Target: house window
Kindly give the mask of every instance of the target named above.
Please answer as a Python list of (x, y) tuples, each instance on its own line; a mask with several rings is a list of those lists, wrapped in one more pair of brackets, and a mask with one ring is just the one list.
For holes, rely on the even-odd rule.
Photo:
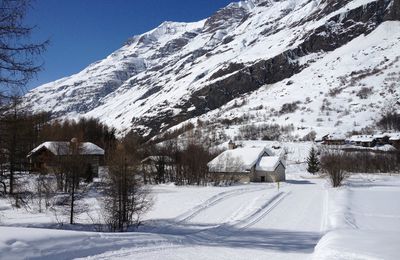
[(261, 176), (261, 182), (265, 182), (265, 176)]

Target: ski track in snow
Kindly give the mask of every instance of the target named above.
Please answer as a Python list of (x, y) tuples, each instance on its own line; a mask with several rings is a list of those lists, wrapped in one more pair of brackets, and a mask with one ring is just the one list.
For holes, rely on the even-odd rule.
[[(151, 253), (159, 251), (176, 249), (179, 248), (188, 247), (187, 241), (193, 241), (197, 244), (202, 244), (211, 238), (215, 242), (223, 243), (224, 240), (235, 233), (251, 227), (263, 218), (279, 204), (290, 192), (279, 192), (269, 200), (260, 208), (245, 218), (235, 223), (223, 223), (214, 227), (202, 229), (202, 230), (186, 236), (184, 241), (180, 239), (171, 239), (155, 241), (151, 244), (158, 244), (158, 246), (138, 247), (137, 249), (121, 250), (126, 252), (118, 252), (115, 254), (103, 256), (95, 256), (96, 259), (108, 259), (111, 257), (116, 257), (121, 258), (139, 254)], [(235, 192), (224, 192), (216, 195), (208, 201), (198, 206), (201, 208), (193, 213), (199, 213), (204, 210), (205, 210), (211, 206), (214, 206), (223, 199), (247, 192), (254, 192), (262, 190), (260, 189), (242, 189)], [(182, 222), (187, 221), (193, 217), (193, 215), (189, 215), (188, 218), (183, 219)], [(206, 207), (200, 207), (208, 204), (211, 200), (212, 202)], [(90, 259), (93, 257), (89, 257), (85, 259)]]
[(203, 203), (199, 205), (178, 217), (176, 218), (177, 222), (185, 222), (189, 221), (202, 212), (210, 207), (214, 206), (219, 203), (229, 198), (249, 192), (253, 192), (262, 190), (264, 188), (253, 189), (255, 188), (244, 188), (242, 189), (238, 189), (231, 191), (226, 191), (215, 195)]
[(254, 225), (260, 221), (262, 219), (268, 215), (284, 198), (290, 194), (290, 193), (291, 192), (287, 193), (280, 192), (268, 201), (260, 210), (256, 212), (247, 219), (240, 224), (244, 225), (241, 229), (245, 229), (250, 227)]
[[(300, 232), (305, 221), (308, 216), (307, 212), (311, 209), (315, 216), (309, 220), (315, 223), (311, 226), (311, 230), (315, 233), (314, 240), (312, 245), (316, 244), (322, 235), (321, 230), (324, 229), (327, 209), (323, 205), (326, 195), (319, 183), (305, 182), (315, 185), (317, 188), (312, 189), (296, 187), (296, 184), (283, 187), (280, 191), (269, 189), (253, 187), (224, 192), (218, 194), (174, 219), (176, 222), (170, 226), (196, 227), (182, 235), (178, 235), (174, 234), (173, 230), (168, 231), (164, 226), (153, 232), (161, 231), (166, 232), (164, 236), (165, 240), (160, 240), (154, 243), (144, 245), (136, 245), (135, 248), (127, 248), (112, 252), (107, 252), (99, 255), (86, 258), (87, 259), (127, 259), (131, 257), (140, 255), (144, 257), (151, 256), (158, 251), (181, 250), (194, 246), (199, 247), (211, 245), (222, 245), (235, 241), (247, 232), (252, 232), (269, 226), (264, 224), (269, 222), (269, 216), (276, 211), (280, 217), (282, 222), (281, 229), (287, 231), (283, 228), (287, 226), (288, 230), (293, 229)], [(229, 200), (234, 202), (236, 198), (238, 204), (242, 203), (240, 196), (251, 193), (255, 195), (253, 201), (244, 205), (238, 205), (239, 209), (230, 215), (225, 217), (225, 220), (216, 225), (211, 224), (207, 226), (203, 226), (198, 223), (194, 222), (195, 217), (219, 206), (223, 202)], [(297, 210), (304, 204), (304, 210), (298, 214), (290, 214), (293, 203), (300, 205), (293, 208)], [(276, 256), (276, 251), (265, 249), (266, 257), (270, 254)], [(273, 191), (266, 197), (265, 190)], [(291, 203), (284, 204), (283, 202), (289, 198)], [(312, 246), (305, 253), (312, 253)], [(299, 255), (308, 258), (309, 254), (303, 254)], [(285, 211), (289, 212), (285, 215), (280, 213)], [(310, 195), (310, 200), (304, 202)], [(272, 216), (271, 218), (272, 222), (276, 216)], [(297, 217), (298, 221), (292, 219)], [(294, 222), (296, 226), (290, 225)]]

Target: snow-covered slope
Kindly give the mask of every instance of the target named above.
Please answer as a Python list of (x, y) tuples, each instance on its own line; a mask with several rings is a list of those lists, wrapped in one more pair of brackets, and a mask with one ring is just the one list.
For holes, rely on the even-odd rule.
[[(246, 114), (250, 119), (241, 123), (266, 122), (291, 123), (308, 130), (322, 125), (327, 128), (342, 127), (346, 129), (368, 125), (377, 115), (388, 99), (399, 100), (400, 30), (400, 0), (342, 0), (338, 1), (318, 0), (249, 0), (231, 4), (204, 20), (192, 23), (165, 22), (152, 31), (133, 37), (121, 48), (104, 59), (89, 66), (79, 73), (44, 85), (30, 91), (25, 97), (26, 103), (31, 111), (48, 110), (60, 117), (69, 116), (94, 116), (124, 132), (133, 128), (143, 134), (154, 135), (182, 122), (199, 117), (212, 121), (221, 118), (237, 118)], [(296, 103), (294, 111), (283, 111), (284, 104)], [(244, 106), (238, 107), (238, 102)]]

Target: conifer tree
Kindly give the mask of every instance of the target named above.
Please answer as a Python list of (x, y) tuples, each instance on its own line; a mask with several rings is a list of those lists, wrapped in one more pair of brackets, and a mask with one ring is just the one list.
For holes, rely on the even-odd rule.
[(313, 146), (310, 151), (309, 155), (307, 159), (308, 166), (307, 171), (310, 173), (314, 174), (319, 171), (320, 167), (320, 163), (318, 158), (317, 151)]

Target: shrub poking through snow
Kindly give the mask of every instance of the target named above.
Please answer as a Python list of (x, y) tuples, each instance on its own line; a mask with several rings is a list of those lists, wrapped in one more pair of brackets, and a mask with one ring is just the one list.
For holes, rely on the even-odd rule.
[(331, 182), (333, 187), (340, 187), (345, 179), (348, 177), (348, 173), (349, 172), (345, 171), (347, 161), (346, 158), (345, 153), (341, 151), (329, 150), (327, 150), (322, 153), (320, 161), (321, 165), (321, 169), (327, 174)]
[(298, 105), (302, 102), (298, 101), (295, 101), (297, 102), (287, 103), (283, 104), (279, 112), (280, 115), (291, 113), (295, 112), (299, 107)]
[(320, 169), (320, 163), (318, 157), (317, 150), (313, 147), (312, 147), (309, 153), (309, 155), (307, 159), (308, 166), (307, 169), (308, 172), (313, 174), (317, 173)]
[(372, 89), (372, 87), (370, 88), (366, 87), (362, 87), (357, 94), (357, 96), (361, 99), (367, 99), (370, 94), (372, 94), (373, 87)]

